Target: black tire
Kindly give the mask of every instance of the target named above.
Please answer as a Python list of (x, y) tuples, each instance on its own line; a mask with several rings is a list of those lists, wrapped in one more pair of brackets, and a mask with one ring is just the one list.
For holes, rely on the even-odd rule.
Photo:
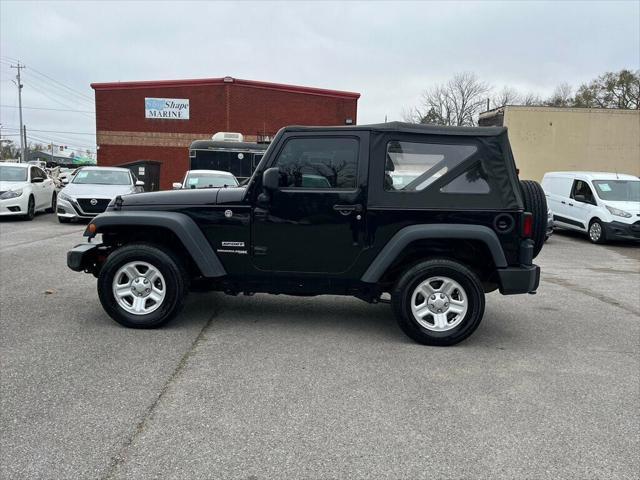
[[(173, 257), (170, 253), (150, 244), (139, 243), (125, 246), (118, 249), (109, 255), (99, 274), (97, 284), (99, 298), (104, 309), (114, 320), (124, 326), (132, 328), (157, 328), (167, 323), (181, 311), (188, 291), (188, 279), (180, 261)], [(139, 261), (151, 264), (161, 273), (165, 281), (166, 295), (159, 308), (149, 314), (139, 315), (130, 313), (120, 306), (116, 300), (112, 289), (114, 278), (118, 270), (126, 264), (134, 261)]]
[(52, 195), (51, 206), (51, 207), (46, 209), (45, 212), (48, 213), (54, 213), (56, 209), (57, 199), (57, 193), (54, 191)]
[(62, 224), (70, 223), (71, 222), (71, 218), (65, 217), (57, 216), (58, 222)]
[(35, 200), (33, 196), (30, 196), (28, 201), (27, 212), (24, 216), (23, 214), (23, 219), (27, 221), (32, 221), (35, 216)]
[[(485, 299), (482, 284), (476, 275), (467, 267), (453, 260), (441, 259), (434, 259), (417, 264), (404, 272), (397, 282), (391, 295), (392, 308), (398, 323), (403, 332), (418, 343), (436, 346), (448, 346), (456, 344), (470, 336), (478, 327), (483, 317), (485, 305)], [(411, 305), (413, 292), (420, 284), (431, 277), (446, 277), (453, 280), (459, 284), (466, 294), (467, 310), (462, 320), (454, 327), (449, 330), (439, 332), (430, 330), (420, 324), (412, 312)]]
[[(595, 244), (603, 244), (607, 242), (606, 235), (606, 231), (601, 221), (597, 218), (591, 220), (587, 234), (590, 241)], [(599, 230), (600, 235), (597, 234)], [(592, 233), (592, 229), (594, 230)]]
[(533, 233), (532, 237), (534, 244), (533, 258), (535, 258), (543, 247), (546, 234), (547, 222), (547, 206), (546, 197), (544, 191), (539, 183), (531, 180), (522, 180), (520, 183), (524, 201), (525, 211), (532, 213), (533, 217)]

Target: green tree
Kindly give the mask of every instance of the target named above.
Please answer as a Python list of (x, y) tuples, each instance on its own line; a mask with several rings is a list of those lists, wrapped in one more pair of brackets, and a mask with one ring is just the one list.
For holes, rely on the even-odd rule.
[(640, 109), (640, 70), (634, 71), (624, 69), (617, 72), (607, 72), (593, 80), (587, 84), (582, 84), (578, 89), (574, 99), (574, 105), (578, 107), (603, 108), (626, 109)]

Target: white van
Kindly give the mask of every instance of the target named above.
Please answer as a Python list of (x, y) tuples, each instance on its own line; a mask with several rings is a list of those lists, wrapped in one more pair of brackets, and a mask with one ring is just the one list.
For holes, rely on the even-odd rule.
[(547, 198), (548, 208), (553, 212), (554, 226), (586, 232), (593, 243), (603, 243), (608, 240), (621, 239), (640, 240), (640, 179), (635, 176), (623, 174), (595, 172), (550, 172), (545, 174), (541, 183)]

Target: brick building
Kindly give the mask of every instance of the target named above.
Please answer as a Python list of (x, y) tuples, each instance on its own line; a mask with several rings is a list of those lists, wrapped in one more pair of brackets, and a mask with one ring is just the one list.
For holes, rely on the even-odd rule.
[(189, 166), (188, 147), (192, 141), (211, 137), (214, 133), (223, 131), (243, 133), (245, 141), (255, 141), (259, 136), (275, 134), (283, 126), (295, 124), (304, 125), (343, 125), (356, 123), (358, 93), (246, 80), (225, 77), (219, 78), (190, 80), (95, 83), (91, 85), (95, 91), (98, 164), (104, 166), (124, 165), (142, 161), (157, 162), (160, 167), (160, 189), (170, 188), (172, 182), (180, 180)]

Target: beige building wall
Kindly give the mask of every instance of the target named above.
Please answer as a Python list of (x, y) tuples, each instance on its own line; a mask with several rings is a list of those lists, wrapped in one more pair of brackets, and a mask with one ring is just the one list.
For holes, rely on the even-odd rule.
[(520, 170), (520, 178), (540, 181), (546, 172), (572, 170), (617, 172), (640, 176), (640, 110), (612, 110), (598, 109), (506, 106), (504, 116), (504, 125), (508, 127), (508, 134), (517, 165)]

